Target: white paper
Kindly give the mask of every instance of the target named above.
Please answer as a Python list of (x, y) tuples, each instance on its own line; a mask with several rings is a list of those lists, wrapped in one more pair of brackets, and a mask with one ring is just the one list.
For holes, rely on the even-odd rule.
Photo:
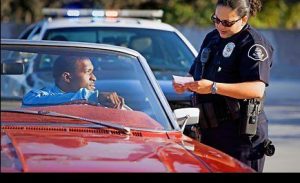
[(184, 85), (185, 83), (194, 82), (194, 78), (192, 77), (186, 77), (173, 75), (174, 81), (176, 83)]

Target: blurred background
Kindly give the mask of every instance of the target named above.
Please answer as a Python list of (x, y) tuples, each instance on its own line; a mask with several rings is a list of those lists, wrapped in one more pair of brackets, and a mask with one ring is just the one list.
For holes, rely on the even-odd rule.
[[(80, 9), (84, 8), (103, 9), (162, 9), (164, 13), (161, 21), (171, 24), (181, 31), (189, 40), (198, 51), (207, 32), (213, 29), (210, 17), (214, 11), (216, 0), (129, 0), (125, 1), (121, 0), (47, 0), (1, 0), (1, 38), (15, 38), (29, 25), (43, 19), (42, 8), (46, 7), (51, 8), (76, 8)], [(257, 16), (250, 19), (250, 24), (254, 27), (262, 31), (276, 49), (274, 65), (280, 65), (280, 67), (274, 67), (272, 77), (283, 79), (284, 78), (300, 78), (300, 72), (296, 72), (300, 64), (297, 58), (300, 58), (299, 46), (300, 14), (300, 0), (262, 0), (263, 5), (262, 10)]]
[[(160, 9), (164, 10), (164, 14), (163, 21), (172, 24), (177, 24), (181, 25), (206, 27), (211, 26), (210, 16), (214, 10), (214, 5), (217, 0), (125, 0), (127, 1), (119, 0), (59, 0), (1, 0), (1, 21), (5, 23), (12, 22), (20, 24), (29, 24), (37, 21), (43, 18), (41, 10), (43, 7), (56, 8), (85, 8), (108, 9)], [(263, 4), (263, 8), (256, 18), (250, 20), (251, 25), (258, 28), (276, 28), (293, 29), (300, 28), (299, 16), (300, 6), (299, 0), (262, 0)]]
[[(265, 165), (265, 172), (300, 172), (300, 90), (300, 0), (262, 0), (263, 7), (261, 12), (255, 17), (251, 18), (249, 23), (263, 33), (273, 46), (275, 50), (274, 55), (274, 61), (271, 73), (271, 78), (270, 85), (267, 89), (266, 105), (265, 109), (269, 119), (269, 135), (276, 147), (276, 152), (274, 156), (267, 158)], [(17, 38), (20, 33), (29, 25), (43, 19), (42, 8), (46, 7), (51, 8), (73, 8), (112, 9), (162, 9), (164, 13), (162, 21), (172, 25), (182, 32), (198, 51), (206, 34), (214, 28), (210, 18), (214, 11), (216, 0), (113, 0), (31, 0), (1, 0), (1, 38)]]

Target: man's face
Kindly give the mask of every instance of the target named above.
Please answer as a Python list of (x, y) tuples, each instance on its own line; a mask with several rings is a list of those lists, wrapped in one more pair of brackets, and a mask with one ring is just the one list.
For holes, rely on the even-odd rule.
[(93, 75), (94, 68), (91, 61), (88, 59), (84, 59), (86, 60), (79, 60), (75, 62), (75, 71), (71, 72), (70, 86), (69, 84), (71, 92), (72, 91), (77, 91), (81, 88), (86, 88), (89, 90), (95, 90), (95, 84), (96, 78), (94, 74)]

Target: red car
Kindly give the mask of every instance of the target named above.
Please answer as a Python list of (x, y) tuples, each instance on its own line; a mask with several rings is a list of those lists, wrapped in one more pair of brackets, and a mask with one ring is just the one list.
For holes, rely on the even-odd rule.
[[(203, 144), (186, 136), (182, 132), (186, 124), (196, 124), (199, 117), (199, 110), (191, 108), (179, 109), (172, 111), (145, 59), (137, 52), (126, 48), (108, 45), (70, 42), (5, 40), (1, 40), (1, 60), (2, 68), (1, 83), (1, 172), (254, 172), (253, 170), (237, 160), (224, 153)], [(123, 97), (128, 108), (124, 110), (86, 104), (64, 104), (48, 106), (21, 107), (21, 100), (23, 96), (18, 96), (16, 90), (26, 87), (26, 92), (53, 84), (51, 75), (53, 63), (59, 55), (70, 55), (87, 56), (92, 60), (94, 67), (94, 73), (97, 77), (96, 89), (107, 92), (114, 91)], [(28, 80), (29, 76), (34, 84), (32, 88), (23, 85), (22, 78)], [(23, 75), (10, 75), (9, 72), (17, 72), (20, 65)]]

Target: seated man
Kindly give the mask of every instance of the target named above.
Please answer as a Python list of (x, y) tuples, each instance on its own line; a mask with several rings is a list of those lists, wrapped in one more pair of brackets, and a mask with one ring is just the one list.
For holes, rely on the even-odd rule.
[(95, 90), (95, 84), (96, 78), (93, 73), (94, 69), (93, 65), (90, 59), (86, 57), (66, 56), (60, 56), (55, 62), (53, 68), (53, 76), (55, 81), (55, 85), (51, 87), (46, 87), (39, 90), (33, 90), (26, 94), (23, 99), (22, 104), (23, 107), (38, 106), (54, 105), (63, 104), (82, 103), (86, 103), (94, 105), (100, 105), (113, 108), (120, 109), (124, 109), (124, 99), (116, 94), (116, 92), (103, 92), (101, 93), (97, 90)]

